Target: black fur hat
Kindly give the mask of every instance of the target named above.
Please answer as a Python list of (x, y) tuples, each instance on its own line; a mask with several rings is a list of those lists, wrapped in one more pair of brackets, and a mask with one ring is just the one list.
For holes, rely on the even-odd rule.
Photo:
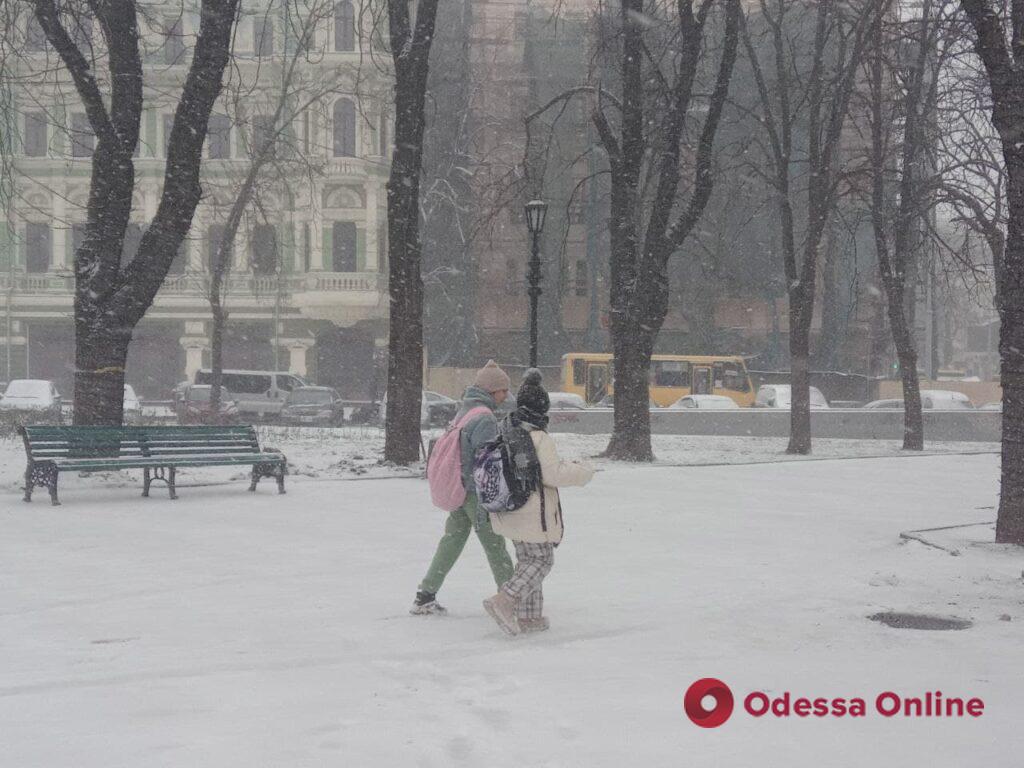
[(536, 368), (530, 368), (526, 372), (516, 396), (517, 407), (526, 409), (538, 415), (546, 415), (550, 407), (550, 399), (542, 384), (542, 372)]

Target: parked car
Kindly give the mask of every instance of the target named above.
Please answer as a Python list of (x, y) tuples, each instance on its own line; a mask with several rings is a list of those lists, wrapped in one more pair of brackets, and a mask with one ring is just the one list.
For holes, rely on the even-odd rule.
[[(771, 384), (761, 386), (756, 394), (755, 407), (781, 409), (790, 410), (792, 400), (791, 385)], [(815, 387), (810, 386), (810, 409), (828, 409), (829, 405), (827, 400), (820, 390)]]
[(973, 410), (974, 406), (969, 397), (965, 394), (959, 391), (927, 389), (921, 391), (922, 402), (928, 399), (931, 403), (931, 408), (937, 410)]
[[(614, 408), (614, 394), (607, 394), (591, 406), (597, 408)], [(649, 410), (658, 410), (661, 408), (653, 399), (649, 399)]]
[(426, 422), (428, 426), (446, 426), (454, 418), (459, 406), (459, 402), (442, 394), (425, 390), (423, 394), (427, 411)]
[(207, 385), (189, 385), (185, 390), (181, 399), (178, 403), (176, 413), (179, 424), (229, 424), (240, 423), (240, 413), (236, 402), (226, 397), (227, 393), (223, 391), (218, 414), (213, 412), (211, 404), (211, 387)]
[[(890, 398), (885, 399), (881, 399), (869, 402), (864, 405), (862, 409), (869, 410), (902, 410), (904, 407), (904, 402), (902, 399)], [(922, 407), (928, 407), (923, 402)]]
[(554, 410), (583, 410), (587, 407), (586, 402), (582, 396), (577, 394), (565, 392), (549, 392), (550, 408)]
[(337, 426), (342, 424), (344, 419), (343, 403), (339, 394), (333, 388), (314, 386), (297, 387), (289, 393), (280, 412), (281, 421), (286, 424), (328, 426)]
[[(432, 391), (423, 391), (421, 399), (421, 425), (425, 427), (438, 426), (445, 426), (454, 418), (459, 406), (459, 402), (451, 398)], [(381, 423), (385, 422), (387, 407), (387, 393), (385, 393), (381, 401), (378, 413), (378, 417)]]
[(674, 409), (728, 410), (739, 409), (739, 405), (730, 397), (717, 395), (688, 395), (681, 398), (667, 408)]
[(138, 425), (142, 423), (142, 409), (140, 401), (131, 385), (125, 383), (124, 387), (123, 404), (123, 422), (127, 425)]
[(55, 424), (63, 423), (61, 397), (52, 381), (29, 379), (15, 379), (8, 384), (0, 401), (0, 413), (7, 420), (17, 423), (32, 423)]
[[(307, 382), (299, 376), (286, 372), (229, 369), (222, 371), (221, 385), (229, 394), (229, 398), (236, 403), (240, 414), (252, 418), (277, 417), (288, 394), (297, 387), (308, 386)], [(201, 369), (194, 375), (194, 385), (210, 385), (212, 377), (212, 371), (208, 369)]]

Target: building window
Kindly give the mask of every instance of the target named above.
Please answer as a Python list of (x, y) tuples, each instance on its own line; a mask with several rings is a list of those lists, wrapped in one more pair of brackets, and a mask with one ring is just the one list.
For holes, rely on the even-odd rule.
[(274, 38), (273, 21), (269, 14), (255, 18), (253, 23), (254, 35), (253, 50), (255, 55), (259, 57), (264, 57), (271, 56), (274, 51)]
[(41, 223), (30, 222), (26, 224), (26, 246), (25, 250), (26, 260), (26, 271), (30, 273), (46, 273), (50, 268), (52, 253), (52, 241), (50, 225)]
[(577, 260), (575, 270), (575, 295), (579, 297), (586, 297), (589, 293), (588, 266), (586, 260)]
[(182, 62), (185, 54), (185, 50), (182, 21), (180, 18), (166, 19), (164, 23), (165, 36), (164, 51), (164, 62), (169, 65), (177, 64)]
[(380, 154), (383, 156), (387, 156), (390, 149), (389, 143), (388, 120), (387, 113), (382, 111), (380, 118), (379, 140), (380, 144)]
[(181, 243), (172, 261), (168, 271), (168, 275), (179, 275), (184, 273), (188, 258), (188, 239), (186, 238)]
[(355, 272), (357, 268), (357, 232), (355, 223), (344, 221), (333, 222), (332, 239), (332, 271), (337, 272)]
[(44, 157), (47, 152), (47, 123), (46, 114), (42, 112), (25, 112), (24, 117), (24, 154), (29, 157)]
[(168, 156), (169, 152), (169, 145), (175, 118), (175, 114), (165, 114), (163, 117), (163, 141), (164, 157)]
[(251, 264), (254, 273), (260, 275), (270, 275), (276, 272), (278, 260), (276, 229), (272, 224), (263, 224), (254, 226), (251, 236)]
[(139, 249), (143, 234), (143, 228), (139, 223), (129, 222), (125, 231), (120, 262), (123, 267), (134, 259)]
[(84, 113), (72, 113), (71, 137), (72, 143), (72, 156), (76, 158), (90, 158), (93, 154), (95, 138), (90, 124), (87, 117)]
[(72, 258), (76, 254), (83, 244), (85, 240), (86, 230), (86, 224), (82, 223), (74, 223), (71, 228), (72, 244)]
[(252, 145), (251, 150), (254, 156), (258, 154), (269, 141), (270, 145), (268, 157), (274, 157), (276, 153), (276, 149), (273, 145), (275, 141), (273, 126), (274, 121), (273, 116), (258, 115), (253, 117), (252, 128)]
[(506, 293), (514, 296), (519, 295), (521, 283), (521, 277), (519, 263), (514, 259), (507, 260), (506, 273)]
[(230, 141), (231, 127), (230, 118), (225, 115), (211, 115), (208, 125), (207, 142), (209, 159), (227, 159), (231, 157)]
[(77, 13), (65, 22), (70, 36), (76, 47), (88, 57), (92, 47), (92, 18), (89, 14)]
[(334, 157), (354, 157), (356, 145), (356, 117), (355, 106), (352, 100), (343, 98), (335, 102), (333, 113), (334, 121), (333, 131), (334, 151)]
[(307, 272), (310, 270), (311, 262), (311, 254), (310, 227), (308, 223), (304, 223), (302, 226), (302, 238), (303, 248), (302, 252), (303, 260), (303, 271)]
[(334, 33), (335, 37), (334, 43), (336, 52), (350, 52), (355, 50), (355, 17), (353, 4), (348, 0), (343, 0), (335, 5), (334, 23), (335, 27)]
[(27, 23), (25, 44), (27, 52), (45, 52), (47, 45), (47, 40), (44, 32), (38, 20), (33, 13), (29, 14)]
[(226, 230), (225, 224), (212, 224), (207, 227), (206, 248), (206, 259), (207, 267), (211, 273), (216, 263), (217, 255)]

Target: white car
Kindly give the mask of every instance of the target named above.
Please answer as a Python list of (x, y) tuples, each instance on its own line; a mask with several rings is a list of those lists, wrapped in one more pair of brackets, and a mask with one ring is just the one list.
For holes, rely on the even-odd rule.
[(739, 409), (738, 404), (732, 399), (728, 397), (719, 395), (698, 395), (685, 395), (667, 408), (672, 409), (728, 410)]
[(52, 380), (15, 379), (10, 382), (0, 400), (0, 411), (16, 421), (58, 423), (62, 423), (62, 400)]
[[(761, 386), (757, 393), (754, 407), (790, 410), (792, 399), (791, 385), (771, 384)], [(815, 387), (810, 386), (810, 406), (812, 410), (830, 409), (827, 400), (820, 390)]]
[(548, 392), (551, 410), (582, 410), (586, 408), (586, 403), (583, 397), (577, 394), (564, 392)]
[(142, 418), (142, 409), (140, 401), (131, 385), (125, 383), (124, 387), (123, 404), (123, 422), (126, 424), (141, 424)]
[(921, 391), (922, 403), (928, 401), (932, 402), (930, 406), (924, 406), (936, 410), (973, 410), (974, 406), (969, 397), (963, 393), (958, 391), (944, 390), (933, 390), (927, 389)]
[[(904, 407), (904, 400), (895, 398), (889, 398), (872, 401), (867, 403), (861, 408), (868, 410), (902, 410)], [(923, 407), (926, 407), (923, 403)]]

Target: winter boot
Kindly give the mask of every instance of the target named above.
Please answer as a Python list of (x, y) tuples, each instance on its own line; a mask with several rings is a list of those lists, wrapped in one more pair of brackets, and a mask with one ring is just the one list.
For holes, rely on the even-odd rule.
[(433, 593), (426, 592), (421, 590), (417, 592), (414, 602), (414, 604), (410, 610), (411, 615), (442, 615), (447, 613), (447, 610), (437, 602)]
[(549, 629), (550, 625), (549, 621), (547, 617), (541, 617), (537, 618), (518, 618), (520, 628), (523, 633), (539, 632), (544, 631)]
[(517, 617), (517, 608), (515, 600), (503, 591), (499, 591), (496, 595), (483, 601), (483, 605), (488, 614), (492, 617), (502, 630), (511, 636), (519, 633), (520, 629)]

